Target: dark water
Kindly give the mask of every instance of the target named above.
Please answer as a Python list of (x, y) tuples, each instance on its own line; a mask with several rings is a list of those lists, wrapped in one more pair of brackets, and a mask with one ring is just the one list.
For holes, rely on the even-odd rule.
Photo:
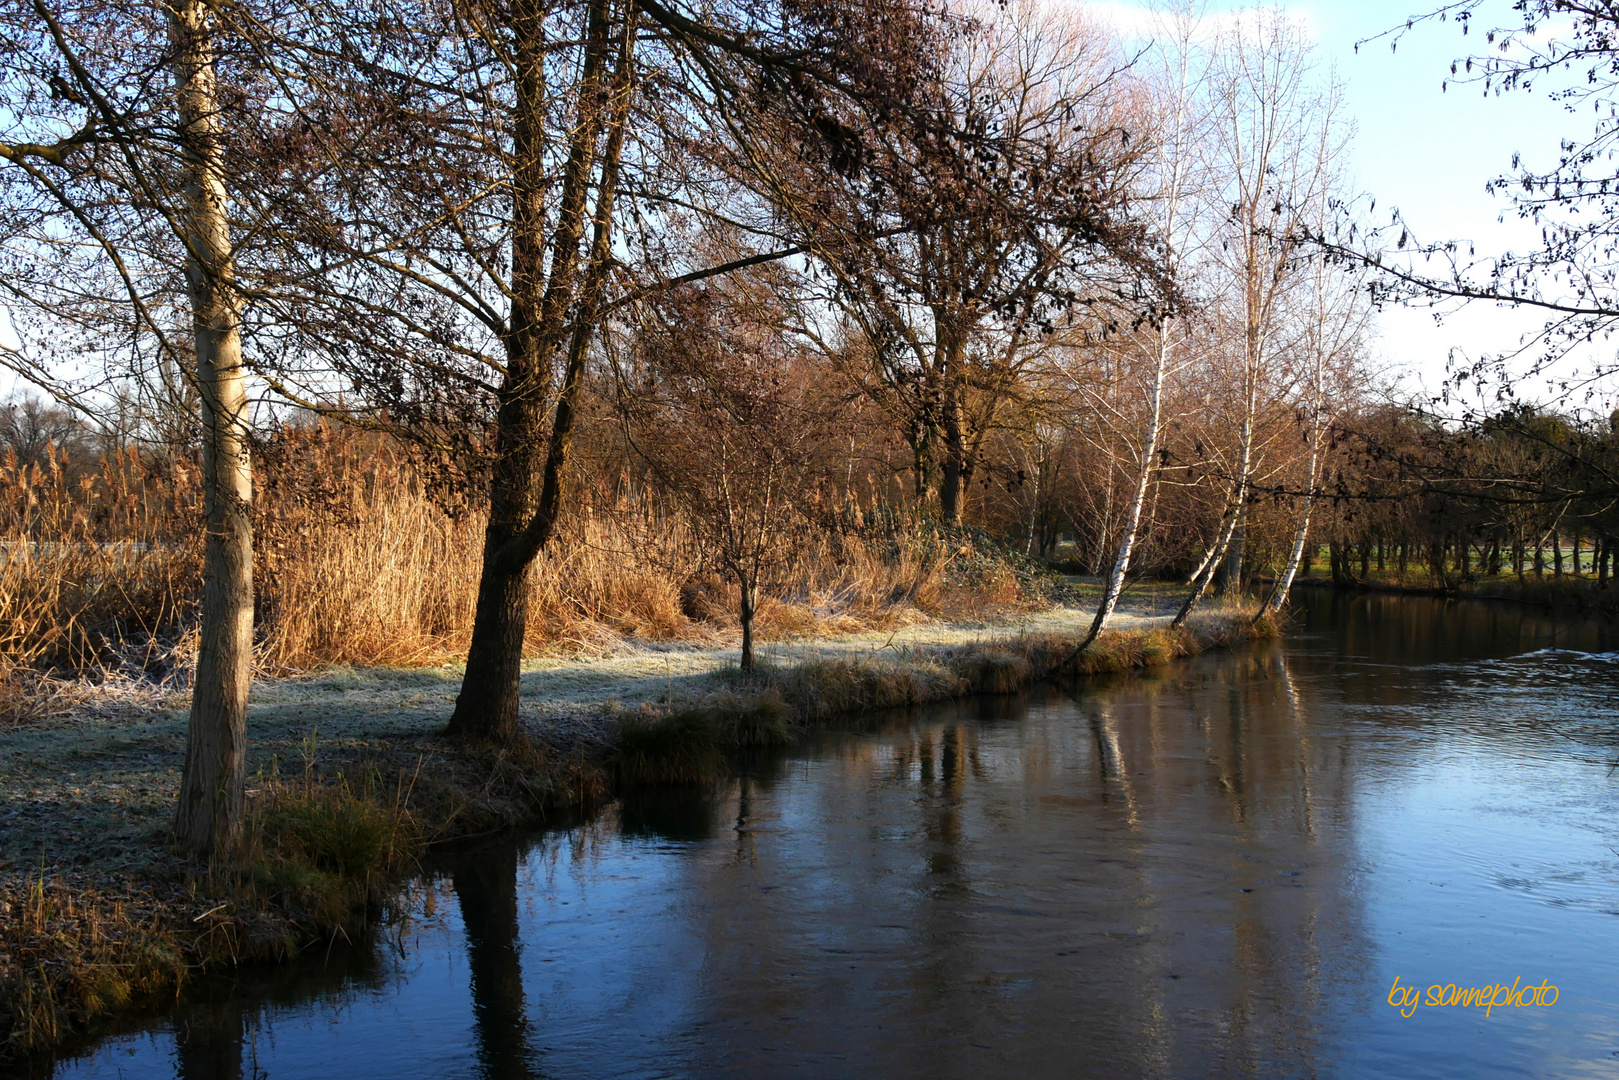
[[(56, 1077), (1013, 1077), (1619, 1077), (1619, 652), (1619, 635), (1516, 608), (1409, 598), (1312, 596), (1291, 638), (1065, 693), (961, 705), (891, 722), (877, 733), (835, 734), (753, 767), (721, 791), (648, 794), (571, 831), (502, 841), (444, 861), (404, 932), (264, 977), (210, 985), (203, 1001), (55, 1067)], [(1485, 1009), (1419, 1004), (1407, 1018), (1388, 999), (1396, 977), (1402, 986), (1555, 985), (1554, 1004)]]

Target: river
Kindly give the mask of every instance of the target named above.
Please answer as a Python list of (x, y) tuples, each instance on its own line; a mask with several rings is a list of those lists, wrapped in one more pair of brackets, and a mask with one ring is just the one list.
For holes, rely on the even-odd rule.
[[(773, 1077), (1619, 1077), (1619, 632), (1506, 604), (1309, 592), (1288, 638), (1084, 685), (864, 721), (746, 765), (723, 789), (644, 792), (571, 829), (506, 838), (444, 858), (420, 885), (412, 918), (374, 939), (267, 972), (209, 981), (178, 1011), (33, 1072), (58, 1078)], [(1487, 1009), (1440, 1003), (1481, 985), (1516, 1003)]]

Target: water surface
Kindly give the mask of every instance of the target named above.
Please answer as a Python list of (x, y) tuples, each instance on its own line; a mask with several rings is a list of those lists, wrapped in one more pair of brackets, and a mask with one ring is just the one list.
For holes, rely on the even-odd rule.
[[(571, 830), (505, 839), (447, 857), (423, 885), (417, 911), (403, 930), (275, 972), (213, 982), (186, 1008), (43, 1071), (57, 1077), (929, 1077), (1619, 1077), (1619, 652), (1619, 634), (1508, 605), (1314, 594), (1289, 639), (1086, 685), (887, 718), (876, 729), (832, 734), (748, 766), (722, 789), (644, 793)], [(1402, 986), (1556, 985), (1555, 1005), (1483, 1009), (1418, 1005), (1407, 1018), (1387, 1000), (1396, 977)]]

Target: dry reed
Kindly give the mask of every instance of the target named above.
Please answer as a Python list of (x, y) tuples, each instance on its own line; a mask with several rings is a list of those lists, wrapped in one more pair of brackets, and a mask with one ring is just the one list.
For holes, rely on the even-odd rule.
[[(263, 453), (255, 498), (259, 657), (266, 670), (289, 671), (338, 664), (408, 666), (457, 660), (468, 646), (483, 541), (479, 506), (431, 489), (414, 461), (396, 446), (342, 429), (315, 426), (283, 428)], [(196, 467), (182, 458), (123, 449), (104, 454), (92, 469), (53, 452), (44, 467), (0, 460), (0, 718), (28, 719), (54, 700), (47, 674), (102, 682), (120, 676), (183, 682), (188, 676), (201, 574), (200, 489)], [(703, 569), (682, 523), (647, 496), (598, 506), (582, 491), (578, 511), (532, 569), (527, 644), (533, 654), (612, 652), (634, 641), (691, 640), (715, 645), (735, 635), (735, 584)], [(848, 524), (798, 536), (794, 558), (759, 614), (760, 635), (779, 639), (896, 626), (927, 619), (1026, 607), (1030, 593), (1001, 559), (980, 555), (971, 543), (883, 513), (851, 513)]]

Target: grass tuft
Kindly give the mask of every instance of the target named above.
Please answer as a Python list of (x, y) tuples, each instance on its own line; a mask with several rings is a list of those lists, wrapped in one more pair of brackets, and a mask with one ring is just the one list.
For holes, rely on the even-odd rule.
[(725, 772), (720, 725), (712, 714), (702, 708), (688, 708), (664, 714), (650, 708), (624, 714), (620, 719), (618, 733), (611, 752), (612, 767), (620, 787), (710, 783), (718, 780)]
[(782, 746), (790, 744), (797, 735), (788, 706), (777, 689), (768, 686), (762, 689), (743, 688), (724, 690), (702, 701), (695, 708), (713, 720), (717, 726), (722, 744), (732, 748)]

